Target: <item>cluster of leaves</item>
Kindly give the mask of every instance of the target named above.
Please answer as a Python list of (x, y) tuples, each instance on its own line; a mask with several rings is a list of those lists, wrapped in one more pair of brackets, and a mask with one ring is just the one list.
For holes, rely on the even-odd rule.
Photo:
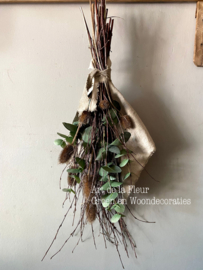
[[(111, 223), (115, 223), (122, 217), (125, 210), (125, 206), (118, 202), (118, 195), (119, 188), (122, 184), (121, 179), (121, 177), (117, 177), (122, 174), (122, 168), (129, 164), (130, 161), (128, 157), (129, 152), (122, 146), (129, 140), (131, 135), (129, 132), (125, 131), (119, 135), (119, 137), (109, 144), (103, 140), (97, 144), (97, 152), (96, 161), (107, 165), (105, 165), (100, 167), (99, 172), (99, 181), (105, 182), (100, 188), (101, 193), (103, 193), (102, 200), (102, 206), (109, 211), (115, 211), (111, 219)], [(67, 123), (63, 123), (64, 127), (69, 130), (69, 136), (60, 133), (56, 133), (64, 139), (58, 139), (53, 142), (57, 145), (60, 145), (63, 149), (67, 143), (72, 143), (77, 131), (78, 127), (78, 123), (77, 121), (72, 124)], [(81, 126), (77, 137), (83, 142), (83, 146), (86, 150), (91, 143), (92, 143), (91, 139), (92, 135), (92, 126)], [(78, 157), (75, 158), (78, 167), (68, 169), (67, 171), (71, 177), (73, 177), (77, 183), (80, 183), (80, 174), (84, 171), (85, 167), (85, 160)], [(106, 126), (108, 122), (111, 127), (117, 124), (119, 120), (117, 112), (114, 108), (110, 108), (107, 113), (102, 119), (102, 125)], [(71, 193), (76, 193), (72, 188), (67, 188), (62, 190)], [(112, 162), (107, 163), (107, 159), (109, 155), (113, 155)], [(129, 171), (122, 180), (125, 180), (131, 176), (131, 174)], [(114, 101), (115, 108), (120, 109), (119, 103)], [(97, 133), (98, 129), (94, 130), (94, 132)], [(73, 143), (77, 144), (77, 140)]]
[(69, 130), (69, 136), (59, 133), (57, 133), (59, 136), (63, 138), (64, 139), (56, 139), (54, 142), (55, 145), (60, 145), (63, 149), (66, 145), (66, 143), (70, 143), (70, 145), (73, 141), (73, 139), (77, 131), (78, 126), (78, 122), (75, 122), (72, 124), (67, 123), (63, 122), (64, 127)]
[[(122, 182), (118, 182), (114, 180), (118, 179), (114, 176), (117, 174), (121, 174), (122, 170), (123, 167), (127, 165), (130, 161), (127, 157), (120, 162), (119, 166), (118, 166), (111, 162), (106, 165), (107, 166), (102, 166), (99, 171), (100, 178), (100, 182), (101, 181), (105, 182), (100, 189), (102, 191), (111, 191), (112, 187), (114, 191), (122, 185)], [(113, 215), (112, 219), (111, 217), (111, 222), (114, 223), (118, 221), (121, 217), (125, 215), (121, 214), (125, 211), (125, 207), (123, 204), (116, 202), (116, 200), (118, 196), (118, 192), (116, 191), (115, 191), (111, 193), (103, 196), (102, 197), (102, 203), (103, 207), (107, 208), (108, 211), (113, 210), (115, 210), (117, 213)], [(122, 144), (120, 139), (117, 138), (117, 139), (107, 146), (99, 149), (98, 154), (96, 160), (100, 160), (104, 158), (104, 155), (109, 152), (114, 153), (114, 158), (117, 159), (126, 155), (127, 155), (127, 151), (121, 147)], [(125, 144), (129, 139), (131, 134), (129, 132), (125, 132), (120, 136), (125, 139)], [(130, 173), (131, 172), (127, 173), (123, 179), (124, 180), (130, 177)]]
[[(77, 183), (79, 184), (81, 181), (79, 175), (80, 174), (84, 171), (85, 167), (85, 160), (78, 157), (76, 157), (76, 162), (78, 165), (78, 167), (76, 168), (70, 168), (66, 171), (69, 173), (70, 177), (74, 178)], [(70, 188), (71, 189), (64, 188), (66, 189), (63, 189), (64, 192), (68, 192), (71, 193), (71, 192), (75, 194), (75, 191), (74, 190)]]

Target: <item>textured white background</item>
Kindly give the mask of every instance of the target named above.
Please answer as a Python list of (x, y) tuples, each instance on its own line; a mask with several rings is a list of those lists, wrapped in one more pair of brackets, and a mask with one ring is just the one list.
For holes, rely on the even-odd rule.
[[(66, 132), (61, 123), (73, 120), (88, 72), (90, 57), (87, 38), (78, 4), (18, 5), (1, 5), (0, 12), (0, 184), (0, 270), (89, 269), (122, 269), (114, 246), (108, 245), (107, 251), (104, 247), (102, 237), (98, 237), (98, 226), (95, 227), (98, 250), (94, 249), (91, 233), (88, 226), (85, 235), (86, 241), (78, 246), (72, 255), (72, 250), (79, 236), (74, 236), (58, 256), (49, 261), (50, 255), (56, 251), (71, 232), (71, 221), (70, 216), (66, 221), (53, 248), (44, 262), (40, 260), (51, 241), (67, 207), (62, 209), (61, 205), (65, 194), (58, 189), (58, 180), (63, 167), (57, 164), (59, 148), (52, 144), (57, 137), (56, 132)], [(128, 226), (136, 240), (138, 259), (133, 258), (132, 251), (128, 260), (121, 247), (121, 252), (126, 269), (153, 270), (198, 270), (202, 269), (203, 234), (202, 229), (203, 166), (202, 162), (203, 156), (203, 69), (193, 65), (193, 52), (195, 29), (195, 4), (109, 4), (109, 15), (119, 16), (124, 19), (116, 19), (112, 47), (112, 78), (114, 83), (139, 114), (152, 136), (157, 146), (157, 152), (150, 161), (147, 168), (161, 183), (156, 183), (143, 173), (137, 185), (151, 187), (148, 196), (139, 194), (139, 198), (190, 198), (192, 202), (191, 206), (133, 206), (133, 211), (138, 217), (156, 221), (156, 225), (136, 222), (128, 215)], [(90, 23), (89, 5), (83, 4), (84, 11)], [(66, 187), (66, 180), (64, 176), (62, 184)]]

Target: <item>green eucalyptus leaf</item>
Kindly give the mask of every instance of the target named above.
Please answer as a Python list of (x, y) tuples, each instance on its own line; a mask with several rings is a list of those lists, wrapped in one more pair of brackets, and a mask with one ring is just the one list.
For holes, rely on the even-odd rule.
[(67, 170), (67, 172), (72, 173), (81, 173), (82, 171), (82, 169), (80, 168), (71, 168)]
[(90, 144), (91, 140), (91, 136), (92, 126), (88, 127), (87, 127), (84, 132), (82, 136), (83, 143), (84, 142), (88, 144)]
[(106, 191), (109, 187), (110, 189), (110, 183), (108, 182), (104, 184), (100, 189), (102, 191)]
[(100, 148), (98, 154), (96, 158), (96, 160), (100, 160), (104, 158), (105, 156), (105, 152), (106, 152), (105, 148)]
[(61, 139), (56, 139), (54, 142), (55, 145), (61, 145), (64, 141)]
[(73, 189), (69, 189), (65, 188), (61, 191), (72, 193), (71, 192), (75, 194), (75, 191)]
[(124, 135), (125, 143), (130, 139), (131, 135), (131, 133), (130, 133), (126, 131), (125, 130)]
[(60, 146), (63, 148), (65, 148), (66, 144), (65, 142)]
[(70, 131), (71, 138), (72, 136), (74, 139), (76, 132), (77, 131)]
[(102, 196), (102, 206), (106, 208), (107, 207), (108, 207), (111, 201), (106, 198), (110, 195), (107, 194), (107, 195)]
[(67, 136), (66, 141), (71, 144), (73, 141), (73, 137), (68, 137)]
[(127, 154), (127, 151), (124, 149), (123, 148), (120, 152), (120, 154), (116, 155), (115, 158), (119, 158)]
[(108, 175), (105, 176), (100, 178), (99, 180), (104, 182), (108, 181)]
[(63, 122), (64, 127), (70, 131), (71, 132), (76, 132), (77, 130), (77, 126), (75, 125)]
[(72, 125), (74, 125), (78, 126), (79, 122), (80, 121), (76, 121), (72, 123), (74, 124)]
[(106, 176), (100, 178), (99, 180), (104, 182), (105, 181), (111, 180), (110, 181), (116, 180), (116, 177), (106, 175)]
[(113, 171), (113, 173), (121, 173), (122, 172), (121, 168), (115, 165), (112, 165), (111, 168)]
[(111, 201), (117, 198), (118, 197), (118, 193), (116, 192), (115, 192), (111, 193), (111, 194), (107, 196), (107, 199)]
[(118, 187), (119, 186), (123, 184), (120, 182), (112, 182), (111, 185), (113, 187)]
[(119, 139), (118, 138), (116, 139), (109, 145), (113, 146), (113, 145), (117, 146), (121, 145), (121, 143)]
[(65, 135), (60, 133), (56, 133), (61, 137), (66, 139), (67, 138), (69, 137)]
[(102, 206), (105, 208), (109, 206), (110, 202), (109, 200), (102, 200)]
[(104, 168), (102, 169), (110, 173), (119, 173), (123, 170), (119, 169), (121, 168), (115, 165), (111, 165), (111, 167), (107, 166), (103, 166), (102, 168)]
[(121, 215), (119, 214), (114, 214), (116, 215), (112, 216), (111, 221), (113, 223), (119, 222), (118, 221), (121, 217)]
[(111, 210), (115, 209), (115, 208), (117, 205), (117, 203), (115, 204), (111, 207)]
[(61, 140), (63, 139), (56, 139), (54, 142), (55, 145), (60, 145), (63, 149), (66, 145), (65, 141)]
[(122, 160), (122, 161), (119, 166), (122, 167), (126, 166), (129, 161), (129, 159), (126, 159)]
[(110, 208), (112, 209), (116, 210), (115, 211), (119, 213), (123, 213), (125, 210), (125, 206), (122, 204), (115, 204)]
[(116, 146), (114, 145), (109, 147), (109, 151), (113, 153), (120, 154), (120, 149)]
[[(109, 125), (113, 126), (111, 125), (119, 123), (118, 122), (117, 114), (115, 109), (110, 109), (109, 112), (110, 116), (108, 116), (108, 119), (107, 117)], [(112, 122), (113, 120), (113, 124)]]
[(110, 173), (114, 173), (114, 170), (108, 166), (103, 166), (102, 169)]
[(102, 197), (102, 203), (103, 207), (108, 207), (112, 200), (113, 200), (118, 197), (118, 193), (114, 192), (114, 193), (109, 194), (111, 195), (106, 195)]
[(123, 213), (125, 210), (125, 205), (122, 204), (118, 204), (119, 208), (120, 208), (119, 213)]
[(114, 162), (111, 162), (107, 163), (107, 166), (111, 166), (113, 163)]
[(78, 157), (76, 157), (76, 161), (80, 166), (83, 170), (85, 167), (85, 160)]
[(108, 174), (108, 172), (106, 171), (101, 167), (99, 171), (99, 175), (103, 177), (106, 177)]
[(105, 115), (102, 119), (102, 122), (105, 126), (106, 122), (107, 124), (106, 117)]
[(76, 175), (72, 174), (74, 175), (70, 175), (71, 177), (75, 179), (77, 183), (80, 183), (81, 182), (80, 178)]
[(130, 177), (131, 173), (130, 172), (126, 174), (123, 180), (125, 180)]
[(117, 114), (115, 108), (114, 110), (113, 108), (109, 110), (109, 112), (111, 116), (112, 120), (113, 119), (117, 118)]

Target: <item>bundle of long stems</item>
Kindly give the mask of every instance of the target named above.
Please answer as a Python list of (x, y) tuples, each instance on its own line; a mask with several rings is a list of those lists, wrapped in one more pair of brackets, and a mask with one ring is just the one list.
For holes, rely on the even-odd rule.
[(111, 44), (112, 34), (114, 22), (114, 19), (109, 18), (107, 17), (108, 13), (108, 9), (106, 9), (106, 5), (105, 0), (101, 0), (101, 2), (97, 2), (97, 0), (95, 0), (94, 4), (93, 2), (92, 4), (90, 0), (90, 7), (92, 23), (92, 35), (91, 37), (90, 33), (84, 14), (83, 15), (86, 27), (89, 40), (90, 48), (94, 65), (97, 69), (104, 70), (106, 67), (107, 60), (110, 54)]

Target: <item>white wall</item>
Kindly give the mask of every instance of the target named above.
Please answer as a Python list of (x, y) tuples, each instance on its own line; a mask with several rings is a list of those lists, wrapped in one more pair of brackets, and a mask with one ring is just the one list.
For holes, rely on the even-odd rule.
[[(55, 132), (66, 132), (61, 123), (65, 121), (70, 122), (74, 116), (88, 72), (87, 68), (90, 60), (87, 37), (78, 4), (20, 5), (0, 5), (0, 16), (0, 144), (0, 270), (87, 269), (122, 269), (114, 247), (109, 245), (106, 251), (101, 236), (96, 238), (98, 248), (95, 252), (89, 226), (86, 232), (86, 241), (78, 246), (72, 255), (72, 250), (79, 236), (74, 236), (58, 256), (49, 261), (50, 255), (56, 251), (71, 232), (71, 219), (68, 218), (53, 248), (44, 262), (40, 261), (46, 249), (51, 241), (68, 205), (63, 210), (61, 206), (65, 194), (58, 189), (58, 180), (63, 167), (57, 164), (59, 148), (52, 144), (57, 137)], [(138, 259), (130, 252), (130, 259), (126, 258), (124, 251), (121, 252), (126, 269), (153, 270), (171, 269), (180, 270), (202, 269), (202, 259), (203, 237), (202, 226), (203, 166), (202, 162), (203, 154), (203, 69), (196, 67), (193, 63), (193, 52), (195, 29), (195, 4), (109, 4), (109, 15), (122, 17), (124, 19), (116, 19), (112, 47), (112, 78), (114, 83), (136, 110), (151, 134), (157, 146), (157, 151), (146, 168), (162, 183), (156, 183), (143, 173), (138, 185), (151, 187), (147, 198), (190, 198), (193, 203), (189, 206), (133, 206), (133, 210), (138, 217), (156, 221), (156, 224), (146, 224), (134, 221), (130, 216), (127, 217), (129, 229), (136, 240)], [(90, 22), (88, 5), (83, 4), (84, 11)], [(65, 176), (61, 185), (66, 186)], [(98, 225), (95, 229), (98, 235)]]

